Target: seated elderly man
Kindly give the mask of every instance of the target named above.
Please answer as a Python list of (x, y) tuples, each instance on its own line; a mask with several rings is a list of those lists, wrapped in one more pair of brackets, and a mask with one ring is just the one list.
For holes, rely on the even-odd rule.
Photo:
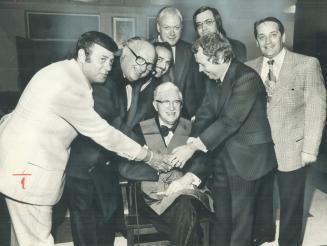
[[(147, 218), (156, 228), (160, 232), (166, 235), (174, 246), (184, 245), (200, 245), (201, 235), (201, 228), (199, 224), (199, 211), (205, 208), (210, 210), (210, 197), (201, 190), (193, 185), (180, 189), (176, 192), (171, 192), (167, 195), (167, 189), (172, 182), (177, 186), (183, 187), (183, 185), (178, 183), (178, 179), (184, 175), (183, 170), (173, 168), (169, 171), (165, 173), (159, 173), (148, 165), (140, 163), (134, 163), (125, 161), (119, 165), (120, 174), (128, 179), (137, 180), (142, 180), (141, 187), (145, 203), (142, 209), (141, 214)], [(140, 142), (142, 141), (151, 149), (156, 150), (162, 153), (169, 153), (176, 147), (185, 144), (191, 130), (191, 123), (190, 121), (180, 117), (182, 105), (182, 95), (177, 86), (170, 82), (165, 82), (157, 87), (154, 93), (154, 98), (153, 105), (157, 113), (157, 117), (140, 122), (138, 131), (143, 138)], [(194, 175), (190, 173), (186, 175)]]

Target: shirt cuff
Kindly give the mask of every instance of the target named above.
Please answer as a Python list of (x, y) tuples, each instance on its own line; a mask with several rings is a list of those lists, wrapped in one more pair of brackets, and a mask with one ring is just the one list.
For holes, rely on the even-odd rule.
[(206, 153), (208, 150), (207, 148), (203, 143), (199, 137), (195, 138), (193, 137), (189, 137), (187, 141), (187, 144), (192, 144), (199, 150)]

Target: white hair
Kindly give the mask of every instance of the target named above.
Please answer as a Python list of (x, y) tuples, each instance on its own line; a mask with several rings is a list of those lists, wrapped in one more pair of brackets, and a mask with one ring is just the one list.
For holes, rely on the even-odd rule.
[(162, 8), (160, 11), (159, 10), (156, 20), (158, 24), (159, 22), (159, 21), (164, 15), (169, 14), (176, 14), (179, 18), (182, 24), (183, 20), (183, 17), (181, 13), (178, 9), (174, 7), (168, 7), (170, 6)]
[(154, 100), (158, 99), (158, 95), (163, 92), (166, 91), (176, 91), (178, 94), (180, 98), (180, 100), (183, 100), (183, 98), (182, 94), (179, 89), (174, 83), (170, 82), (165, 82), (159, 85), (158, 85), (154, 91)]

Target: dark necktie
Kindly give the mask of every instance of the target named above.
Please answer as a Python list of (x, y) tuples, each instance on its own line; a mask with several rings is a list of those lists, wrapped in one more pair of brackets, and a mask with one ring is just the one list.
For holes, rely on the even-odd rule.
[(161, 124), (160, 129), (161, 135), (164, 137), (168, 136), (169, 132), (173, 130), (172, 129), (167, 127), (168, 126), (162, 125)]
[(139, 96), (142, 84), (141, 82), (137, 81), (131, 84), (132, 88), (131, 103), (130, 107), (127, 112), (126, 124), (129, 126), (132, 126), (133, 121), (137, 113), (138, 104)]
[(273, 70), (274, 60), (272, 59), (267, 61), (269, 69), (268, 74), (268, 79), (269, 81), (273, 81), (276, 82), (276, 77), (274, 75)]
[(169, 82), (173, 82), (173, 84), (175, 80), (174, 69), (174, 64), (173, 61), (170, 67), (168, 72)]

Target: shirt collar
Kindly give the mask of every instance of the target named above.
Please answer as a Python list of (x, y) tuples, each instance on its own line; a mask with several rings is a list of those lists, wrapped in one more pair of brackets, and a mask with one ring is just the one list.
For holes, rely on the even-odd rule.
[(159, 117), (158, 116), (159, 125), (161, 126), (165, 126), (169, 128), (170, 128), (174, 127), (170, 125), (162, 121), (163, 120)]
[(263, 59), (263, 63), (266, 64), (267, 64), (268, 60), (274, 59), (272, 60), (274, 60), (274, 64), (280, 67), (283, 62), (286, 52), (286, 50), (284, 47), (275, 57), (271, 58), (264, 57)]
[(220, 79), (222, 83), (224, 79), (230, 66), (231, 62), (230, 60), (227, 64), (226, 70), (224, 72), (220, 78)]

